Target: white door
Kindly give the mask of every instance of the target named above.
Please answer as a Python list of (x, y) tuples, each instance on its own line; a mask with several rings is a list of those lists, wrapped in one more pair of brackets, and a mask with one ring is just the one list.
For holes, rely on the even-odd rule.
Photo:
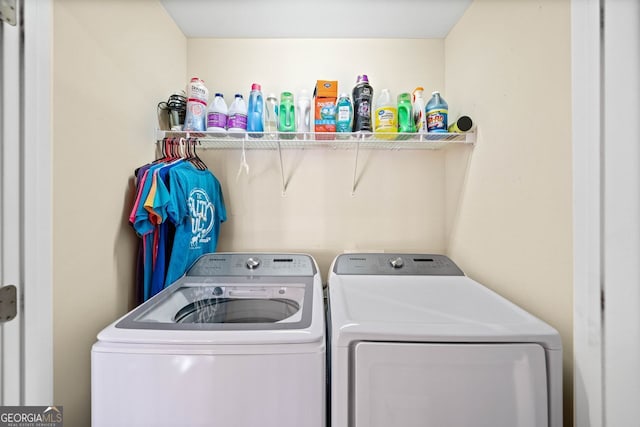
[(21, 111), (22, 64), (20, 28), (16, 2), (2, 1), (3, 7), (3, 18), (0, 28), (1, 51), (0, 64), (0, 112), (0, 169), (1, 173), (0, 198), (0, 277), (0, 377), (1, 381), (0, 396), (0, 405), (18, 405), (23, 402), (22, 331), (23, 320), (20, 304), (23, 288), (23, 275), (21, 269), (21, 263), (23, 226), (21, 222), (22, 215), (21, 182)]

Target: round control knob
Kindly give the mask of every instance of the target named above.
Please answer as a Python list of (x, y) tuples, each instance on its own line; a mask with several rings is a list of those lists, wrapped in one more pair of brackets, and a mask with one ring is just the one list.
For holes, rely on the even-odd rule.
[(261, 262), (259, 258), (257, 258), (251, 257), (247, 259), (246, 264), (247, 268), (251, 270), (257, 269)]
[(398, 269), (403, 267), (404, 263), (403, 259), (401, 257), (398, 257), (394, 258), (389, 261), (391, 265), (394, 269)]
[(216, 296), (221, 296), (223, 293), (223, 289), (220, 287), (218, 286), (213, 289), (213, 295)]

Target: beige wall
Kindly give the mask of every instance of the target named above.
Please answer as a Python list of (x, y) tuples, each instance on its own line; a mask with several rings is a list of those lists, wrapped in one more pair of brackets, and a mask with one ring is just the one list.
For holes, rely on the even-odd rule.
[(65, 427), (85, 427), (90, 425), (90, 349), (98, 332), (117, 317), (127, 311), (131, 304), (136, 239), (125, 219), (132, 195), (132, 171), (154, 156), (155, 103), (166, 98), (170, 92), (183, 86), (186, 75), (186, 40), (157, 1), (90, 1), (54, 0), (53, 64), (53, 131), (54, 323), (54, 401), (65, 408)]
[(467, 273), (551, 324), (561, 333), (564, 347), (565, 425), (572, 426), (572, 321), (573, 313), (572, 270), (572, 209), (570, 0), (554, 0), (511, 2), (492, 0), (475, 0), (445, 41), (445, 59), (446, 93), (453, 115), (464, 113), (471, 115), (478, 123), (478, 142), (470, 156), (447, 153), (447, 228), (449, 235), (448, 252)]
[[(436, 151), (411, 152), (361, 151), (358, 170), (359, 180), (355, 195), (351, 194), (356, 152), (344, 150), (295, 150), (282, 153), (289, 186), (283, 197), (277, 151), (248, 151), (247, 156), (251, 174), (237, 177), (240, 159), (240, 151), (209, 150), (200, 154), (222, 183), (229, 220), (222, 227), (219, 250), (251, 251), (256, 250), (304, 251), (312, 254), (319, 262), (322, 275), (325, 281), (331, 259), (345, 250), (427, 251), (442, 252), (445, 248), (444, 219), (444, 154)], [(223, 92), (229, 104), (237, 91), (246, 97), (254, 80), (262, 85), (264, 94), (272, 92), (278, 96), (285, 89), (297, 95), (304, 88), (312, 95), (316, 79), (338, 80), (340, 92), (351, 92), (358, 74), (367, 73), (376, 95), (383, 88), (389, 88), (394, 97), (403, 92), (412, 92), (416, 86), (424, 86), (427, 91), (444, 87), (444, 40), (272, 39), (189, 39), (188, 44), (188, 74), (203, 78), (211, 92)]]

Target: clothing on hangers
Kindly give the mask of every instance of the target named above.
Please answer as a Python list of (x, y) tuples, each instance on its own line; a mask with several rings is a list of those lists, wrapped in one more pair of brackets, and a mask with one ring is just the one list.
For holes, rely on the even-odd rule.
[(221, 187), (217, 179), (201, 161), (194, 163), (183, 158), (176, 158), (176, 153), (163, 146), (163, 159), (143, 166), (137, 169), (137, 191), (129, 219), (140, 240), (140, 245), (137, 266), (137, 281), (136, 288), (139, 302), (145, 301), (163, 289), (185, 273), (186, 269), (202, 254), (215, 251), (217, 244), (221, 223), (227, 219)]

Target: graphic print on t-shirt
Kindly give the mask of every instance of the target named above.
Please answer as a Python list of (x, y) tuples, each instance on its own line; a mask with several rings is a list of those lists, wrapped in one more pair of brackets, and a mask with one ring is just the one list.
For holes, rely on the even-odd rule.
[(188, 200), (189, 213), (191, 218), (191, 227), (192, 235), (189, 246), (191, 250), (200, 248), (200, 244), (207, 244), (211, 239), (210, 234), (214, 225), (214, 217), (215, 209), (213, 204), (210, 200), (208, 194), (202, 188), (195, 188), (191, 190)]

